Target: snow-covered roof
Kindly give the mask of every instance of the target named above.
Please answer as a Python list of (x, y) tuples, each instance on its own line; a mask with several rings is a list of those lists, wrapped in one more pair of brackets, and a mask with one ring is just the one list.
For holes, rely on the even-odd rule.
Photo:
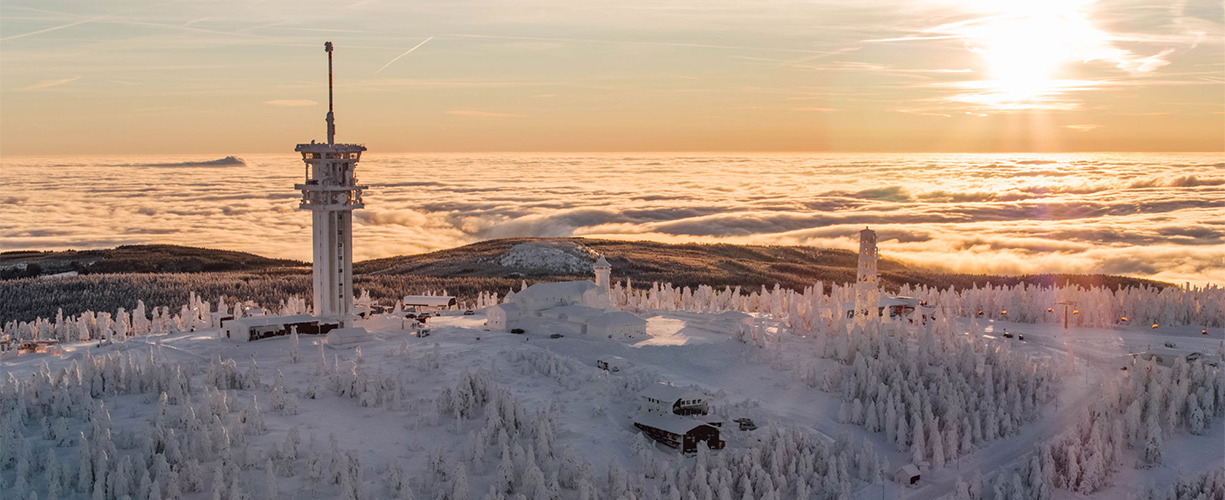
[(607, 261), (602, 254), (601, 254), (597, 261), (595, 262), (594, 267), (597, 268), (611, 268), (611, 265)]
[(602, 290), (592, 282), (585, 280), (548, 283), (537, 283), (516, 294), (513, 298), (514, 302), (533, 301), (548, 301), (565, 298), (580, 298), (589, 290)]
[(707, 423), (690, 418), (671, 414), (642, 413), (635, 417), (635, 422), (642, 425), (655, 428), (679, 435), (683, 435), (700, 426), (709, 426)]
[(895, 477), (898, 474), (903, 474), (908, 477), (919, 476), (920, 473), (917, 467), (913, 464), (906, 464), (898, 469), (895, 473)]
[(509, 316), (511, 315), (518, 314), (520, 310), (519, 306), (513, 303), (502, 303), (490, 307), (489, 309), (497, 309), (503, 312)]
[(281, 316), (270, 315), (260, 316), (253, 316), (227, 320), (225, 322), (226, 328), (238, 325), (248, 328), (260, 326), (282, 325), (294, 323), (305, 323), (318, 321), (317, 317), (307, 314), (297, 314), (299, 315)]
[(575, 322), (585, 322), (606, 313), (603, 309), (579, 305), (567, 305), (552, 308), (541, 311), (541, 316)]
[(403, 296), (402, 305), (407, 306), (445, 307), (455, 304), (455, 297), (451, 296), (437, 296), (415, 295)]
[(626, 311), (614, 311), (604, 313), (591, 319), (586, 323), (589, 327), (593, 326), (602, 327), (621, 325), (646, 325), (646, 320)]
[(701, 400), (706, 399), (704, 395), (695, 391), (671, 385), (661, 383), (648, 387), (640, 393), (641, 397), (662, 401), (695, 400)]
[(886, 296), (881, 299), (881, 305), (887, 306), (906, 305), (917, 307), (919, 304), (920, 300), (909, 297), (892, 297)]

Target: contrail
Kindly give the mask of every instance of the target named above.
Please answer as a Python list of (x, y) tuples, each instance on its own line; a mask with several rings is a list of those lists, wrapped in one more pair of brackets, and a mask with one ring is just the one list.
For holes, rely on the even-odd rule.
[(376, 74), (380, 72), (394, 62), (408, 54), (412, 52), (434, 38), (435, 37), (431, 36), (430, 37), (421, 42), (408, 50), (402, 54), (393, 59), (387, 63), (385, 65), (375, 72)]
[(4, 41), (11, 40), (28, 36), (40, 34), (67, 28), (87, 23), (97, 19), (86, 19), (88, 20), (79, 21), (59, 26), (49, 28), (41, 30), (14, 35), (8, 37), (0, 38), (0, 41)]

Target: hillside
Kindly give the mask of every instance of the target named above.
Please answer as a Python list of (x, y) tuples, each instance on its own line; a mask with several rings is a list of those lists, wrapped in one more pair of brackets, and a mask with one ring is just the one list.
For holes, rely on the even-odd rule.
[(269, 258), (243, 252), (168, 245), (124, 245), (112, 249), (51, 251), (12, 251), (0, 253), (0, 279), (8, 279), (73, 272), (80, 274), (144, 273), (183, 273), (249, 271), (262, 271), (277, 268), (307, 267), (307, 263), (291, 260)]
[[(722, 244), (674, 244), (569, 238), (519, 238), (486, 241), (430, 253), (364, 261), (355, 264), (355, 288), (368, 290), (373, 298), (389, 303), (405, 294), (445, 291), (471, 302), (480, 291), (496, 291), (501, 294), (524, 283), (591, 278), (591, 261), (602, 252), (613, 266), (614, 281), (632, 280), (634, 288), (649, 287), (654, 282), (693, 287), (703, 284), (719, 287), (740, 285), (747, 290), (776, 285), (798, 291), (819, 281), (843, 284), (855, 280), (857, 255), (851, 251), (802, 247), (732, 245)], [(138, 299), (150, 307), (185, 303), (191, 291), (212, 302), (222, 295), (272, 306), (291, 295), (310, 297), (311, 277), (305, 262), (267, 258), (247, 253), (163, 245), (138, 245), (105, 250), (50, 252), (8, 252), (0, 255), (0, 310), (0, 322), (54, 317), (60, 309), (68, 316), (88, 310), (107, 311), (134, 307)], [(882, 286), (893, 292), (903, 284), (964, 288), (975, 286), (1028, 284), (1100, 286), (1174, 286), (1142, 279), (1107, 275), (1059, 275), (997, 276), (939, 273), (884, 258), (879, 263)], [(79, 276), (46, 276), (76, 270)], [(41, 278), (30, 273), (39, 270)]]
[[(786, 288), (801, 289), (818, 281), (841, 284), (855, 281), (858, 255), (853, 251), (799, 246), (771, 246), (716, 244), (672, 244), (643, 241), (629, 241), (574, 238), (512, 238), (486, 241), (430, 253), (364, 261), (355, 264), (355, 272), (365, 275), (411, 275), (437, 277), (523, 278), (532, 281), (547, 281), (591, 276), (590, 262), (599, 254), (603, 254), (613, 267), (614, 280), (627, 278), (647, 287), (652, 282), (668, 282), (678, 286), (700, 285), (757, 287), (779, 285)], [(1118, 287), (1123, 286), (1172, 286), (1165, 283), (1123, 276), (1050, 274), (1018, 276), (977, 275), (944, 273), (915, 267), (882, 256), (878, 264), (882, 285), (886, 290), (896, 290), (903, 284), (966, 288), (976, 285), (1014, 285), (1020, 283)], [(533, 260), (534, 254), (550, 258)], [(567, 266), (568, 260), (582, 265)], [(534, 261), (547, 263), (533, 266)]]

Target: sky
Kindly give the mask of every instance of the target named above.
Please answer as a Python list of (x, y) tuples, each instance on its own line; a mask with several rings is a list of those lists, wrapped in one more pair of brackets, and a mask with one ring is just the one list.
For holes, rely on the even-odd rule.
[(296, 143), (323, 138), (327, 103), (325, 39), (334, 43), (338, 140), (364, 143), (377, 152), (585, 151), (838, 151), (899, 152), (1225, 151), (1225, 7), (1220, 0), (1078, 0), (991, 1), (939, 0), (690, 1), (461, 0), (404, 2), (387, 0), (295, 1), (120, 1), (6, 0), (0, 7), (0, 155), (284, 153)]

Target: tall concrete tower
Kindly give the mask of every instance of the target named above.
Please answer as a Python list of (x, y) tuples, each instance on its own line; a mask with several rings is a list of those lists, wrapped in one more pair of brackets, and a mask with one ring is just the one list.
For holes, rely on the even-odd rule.
[(877, 270), (878, 253), (877, 244), (877, 236), (875, 232), (865, 227), (860, 233), (860, 245), (858, 263), (856, 290), (856, 309), (858, 314), (879, 306), (880, 294)]
[(610, 281), (611, 266), (605, 259), (602, 254), (593, 266), (595, 274), (595, 284), (606, 292), (611, 292), (611, 279)]
[(312, 211), (313, 241), (313, 295), (315, 316), (325, 320), (335, 321), (343, 328), (351, 326), (353, 297), (352, 272), (352, 210), (363, 208), (362, 191), (368, 187), (359, 184), (355, 174), (355, 168), (365, 147), (358, 144), (338, 144), (334, 142), (335, 129), (332, 96), (332, 43), (327, 41), (324, 48), (328, 55), (329, 87), (329, 110), (326, 117), (327, 127), (327, 143), (298, 144), (294, 150), (301, 153), (305, 164), (305, 182), (294, 186), (303, 193), (299, 209)]

